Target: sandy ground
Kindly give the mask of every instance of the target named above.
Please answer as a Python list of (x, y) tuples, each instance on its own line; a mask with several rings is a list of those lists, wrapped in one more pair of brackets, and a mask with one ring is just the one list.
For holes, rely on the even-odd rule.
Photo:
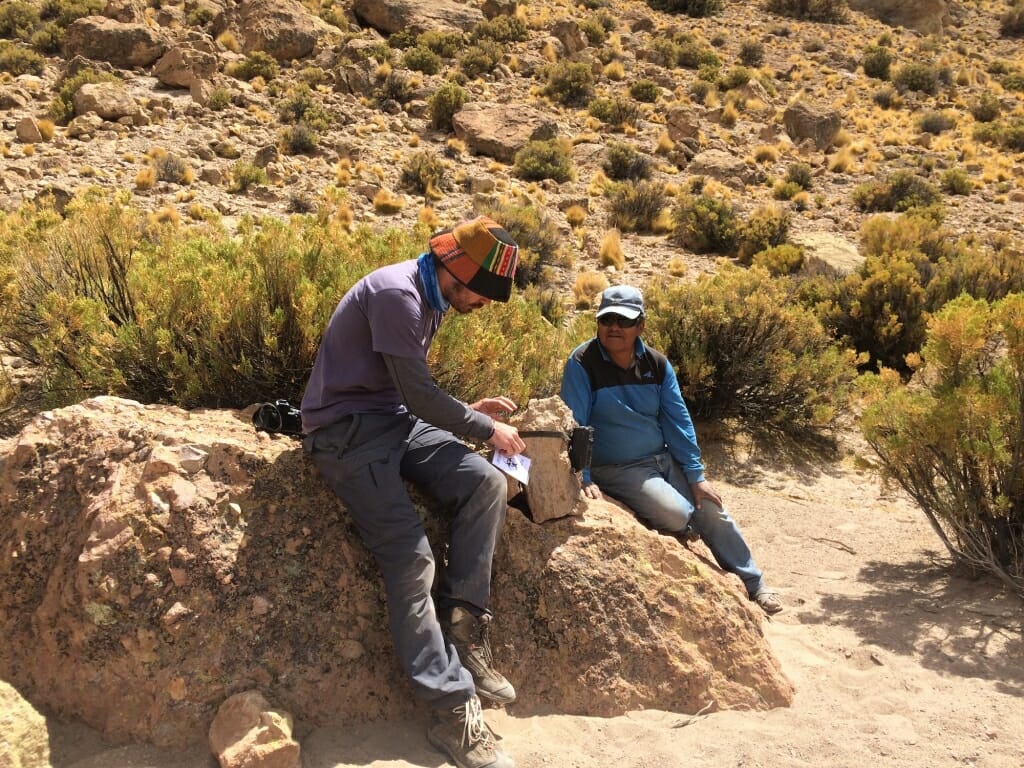
[[(884, 489), (874, 474), (849, 454), (838, 464), (787, 462), (768, 465), (750, 457), (710, 457), (711, 479), (725, 497), (773, 586), (781, 592), (788, 608), (765, 625), (770, 644), (798, 690), (793, 707), (765, 712), (722, 712), (696, 717), (650, 709), (610, 719), (566, 716), (518, 717), (514, 708), (488, 711), (488, 717), (519, 768), (664, 767), (899, 766), (909, 768), (962, 765), (1014, 768), (1024, 765), (1024, 605), (992, 581), (971, 579), (950, 569), (940, 543), (923, 516), (899, 492)], [(447, 764), (425, 741), (422, 721), (298, 729), (306, 768), (433, 768)], [(110, 748), (88, 728), (50, 722), (52, 765), (58, 768), (207, 768), (217, 763), (205, 749), (171, 753), (143, 747)]]

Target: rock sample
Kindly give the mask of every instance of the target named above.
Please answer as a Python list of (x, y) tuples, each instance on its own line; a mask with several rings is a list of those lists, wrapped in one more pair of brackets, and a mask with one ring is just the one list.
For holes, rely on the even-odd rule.
[[(534, 436), (523, 435), (527, 446), (526, 455), (531, 459), (531, 468), (528, 483), (524, 489), (532, 520), (537, 523), (581, 513), (584, 505), (579, 477), (573, 472), (567, 451), (567, 443), (562, 437)], [(575, 425), (571, 411), (558, 396), (531, 401), (516, 425), (521, 432), (541, 431), (568, 434)]]

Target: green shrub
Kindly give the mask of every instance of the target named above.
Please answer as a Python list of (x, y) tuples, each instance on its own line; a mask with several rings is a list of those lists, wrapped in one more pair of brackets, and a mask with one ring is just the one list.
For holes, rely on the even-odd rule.
[(110, 82), (121, 82), (120, 78), (113, 74), (104, 72), (98, 72), (90, 68), (84, 68), (62, 83), (55, 98), (51, 101), (49, 109), (51, 115), (57, 123), (66, 124), (74, 115), (73, 96), (82, 85), (91, 83)]
[(284, 128), (281, 132), (281, 138), (284, 153), (288, 155), (308, 154), (313, 152), (319, 145), (319, 135), (317, 131), (303, 120), (294, 125)]
[(647, 79), (639, 79), (630, 84), (629, 88), (630, 96), (635, 100), (646, 103), (652, 103), (656, 102), (661, 92), (661, 88), (654, 81)]
[(950, 168), (944, 172), (941, 178), (941, 188), (945, 193), (961, 196), (969, 195), (973, 186), (966, 171), (961, 168)]
[(749, 264), (754, 254), (769, 248), (784, 244), (787, 240), (790, 223), (790, 214), (779, 205), (766, 205), (757, 208), (739, 229), (737, 257), (742, 264)]
[(765, 6), (768, 11), (781, 16), (816, 22), (831, 23), (842, 23), (847, 19), (848, 7), (846, 0), (767, 0)]
[(14, 43), (9, 43), (5, 41), (0, 41), (0, 72), (7, 72), (16, 77), (23, 74), (29, 74), (38, 75), (42, 74), (44, 67), (44, 59), (40, 54)]
[(430, 372), (440, 387), (465, 402), (473, 402), (501, 391), (523, 407), (530, 398), (553, 396), (558, 392), (564, 363), (573, 348), (588, 336), (592, 329), (578, 322), (566, 328), (550, 323), (543, 313), (542, 301), (550, 298), (550, 292), (527, 290), (521, 295), (514, 295), (508, 303), (494, 303), (483, 311), (452, 317), (442, 323), (429, 353)]
[(394, 101), (400, 104), (405, 104), (411, 100), (415, 92), (416, 85), (414, 78), (410, 76), (408, 72), (396, 69), (389, 72), (375, 92), (378, 103), (383, 103), (387, 101)]
[(902, 99), (893, 87), (888, 85), (878, 89), (872, 95), (872, 99), (875, 104), (884, 109), (892, 109), (897, 108), (902, 104)]
[(752, 77), (751, 71), (745, 67), (734, 67), (719, 78), (717, 84), (720, 90), (726, 91), (741, 87), (749, 83)]
[(192, 170), (187, 161), (172, 153), (158, 155), (153, 159), (152, 163), (159, 180), (176, 184), (187, 184), (192, 182)]
[(476, 42), (483, 40), (492, 40), (499, 43), (520, 42), (528, 39), (529, 33), (525, 23), (517, 17), (506, 15), (499, 15), (478, 23), (473, 29), (471, 35), (471, 41)]
[(970, 106), (970, 111), (975, 120), (982, 123), (989, 123), (995, 121), (1000, 117), (1002, 109), (999, 99), (993, 94), (986, 92), (978, 97)]
[(937, 135), (956, 126), (956, 122), (955, 116), (949, 112), (945, 111), (928, 111), (917, 119), (918, 128), (921, 132)]
[(420, 34), (416, 39), (416, 43), (427, 48), (443, 58), (448, 59), (455, 58), (460, 51), (465, 47), (465, 36), (459, 31), (429, 30)]
[(466, 77), (472, 79), (491, 72), (501, 61), (504, 55), (504, 51), (500, 45), (490, 40), (482, 39), (467, 48), (458, 59), (459, 67)]
[(1017, 0), (1011, 8), (1003, 14), (1000, 20), (1000, 34), (1004, 37), (1024, 37), (1024, 4)]
[(116, 203), (70, 204), (67, 219), (38, 236), (18, 256), (18, 276), (12, 300), (18, 311), (2, 320), (0, 336), (41, 367), (48, 400), (54, 405), (70, 404), (89, 394), (116, 394), (147, 402), (162, 401), (184, 406), (241, 407), (285, 396), (299, 402), (324, 328), (340, 295), (370, 268), (393, 262), (398, 255), (414, 256), (423, 243), (399, 231), (375, 236), (361, 229), (350, 235), (318, 223), (316, 219), (243, 221), (236, 236), (207, 222), (201, 230), (163, 229), (158, 236), (148, 236), (144, 213)]
[(265, 169), (246, 160), (239, 160), (232, 165), (230, 169), (228, 189), (233, 192), (244, 192), (254, 184), (267, 184), (267, 175)]
[(554, 217), (543, 207), (532, 204), (506, 200), (479, 204), (476, 211), (495, 220), (509, 233), (520, 249), (520, 262), (515, 275), (515, 284), (521, 288), (532, 286), (544, 287), (551, 281), (550, 266), (565, 263), (562, 254), (564, 238)]
[(433, 197), (445, 187), (445, 166), (443, 162), (428, 151), (423, 150), (415, 153), (407, 160), (402, 170), (401, 182), (404, 187), (422, 195)]
[(637, 180), (649, 178), (652, 171), (652, 163), (650, 158), (636, 150), (632, 145), (624, 142), (609, 142), (606, 159), (602, 167), (604, 171), (612, 180)]
[(805, 258), (803, 249), (795, 245), (787, 243), (770, 247), (753, 255), (752, 266), (763, 268), (773, 277), (790, 275), (796, 273), (804, 266)]
[(611, 126), (618, 128), (625, 126), (635, 126), (642, 114), (639, 105), (630, 99), (618, 95), (611, 98), (600, 97), (591, 101), (588, 106), (588, 113), (594, 117)]
[(300, 83), (291, 89), (287, 98), (282, 102), (278, 112), (279, 119), (286, 124), (297, 124), (302, 122), (315, 131), (324, 131), (329, 127), (331, 118), (308, 84)]
[(645, 336), (676, 364), (681, 390), (695, 418), (711, 420), (738, 419), (747, 429), (757, 432), (779, 432), (799, 436), (830, 428), (846, 407), (850, 386), (856, 374), (855, 358), (852, 352), (838, 348), (811, 312), (792, 303), (790, 280), (772, 278), (762, 268), (742, 269), (725, 264), (715, 275), (702, 275), (696, 283), (658, 282), (645, 291), (647, 314)]
[(227, 108), (231, 103), (231, 93), (229, 89), (222, 86), (217, 86), (210, 93), (207, 106), (214, 111), (221, 111)]
[(677, 46), (677, 57), (675, 65), (691, 69), (709, 68), (716, 71), (721, 66), (721, 62), (717, 54), (705, 44), (688, 32), (675, 36), (674, 41)]
[(30, 36), (30, 43), (32, 48), (41, 53), (51, 54), (58, 53), (61, 49), (65, 35), (65, 29), (60, 27), (53, 21), (45, 23)]
[(403, 62), (404, 66), (412, 70), (421, 72), (425, 74), (432, 75), (436, 74), (441, 70), (442, 60), (440, 56), (425, 46), (421, 45), (417, 45), (406, 50), (403, 56)]
[(684, 14), (692, 18), (702, 18), (720, 14), (724, 9), (725, 4), (724, 0), (646, 0), (649, 7), (656, 10), (679, 14)]
[(641, 181), (636, 183), (628, 182), (616, 185), (609, 200), (609, 226), (614, 227), (624, 232), (652, 232), (667, 205), (667, 201), (664, 183), (653, 181)]
[(469, 93), (456, 83), (447, 82), (439, 86), (429, 100), (429, 106), (431, 118), (431, 124), (433, 128), (448, 131), (452, 131), (452, 118), (469, 100)]
[(608, 31), (595, 16), (580, 20), (579, 25), (580, 29), (587, 38), (589, 45), (594, 46), (601, 46), (607, 39)]
[(107, 4), (107, 0), (44, 0), (41, 7), (40, 16), (44, 19), (52, 19), (60, 28), (65, 28), (79, 18), (91, 15), (99, 15)]
[(564, 182), (573, 179), (573, 174), (571, 154), (563, 142), (556, 139), (551, 140), (531, 141), (516, 152), (514, 159), (514, 173), (518, 178), (529, 181), (551, 179), (557, 182)]
[(941, 201), (941, 193), (931, 184), (911, 171), (904, 170), (892, 173), (883, 181), (878, 180), (859, 185), (853, 191), (852, 197), (854, 205), (860, 210), (869, 212), (876, 211), (904, 211), (914, 208), (926, 207)]
[(950, 301), (963, 294), (989, 301), (996, 301), (1014, 293), (1024, 292), (1024, 263), (1018, 251), (1011, 247), (991, 248), (972, 243), (965, 243), (952, 250), (949, 254), (938, 260), (931, 278), (926, 285), (926, 306), (932, 311), (937, 311)]
[(746, 40), (741, 44), (739, 52), (739, 60), (744, 66), (751, 67), (759, 67), (764, 63), (765, 47), (763, 42), (757, 39), (752, 38)]
[(799, 184), (791, 181), (778, 181), (773, 186), (772, 195), (775, 200), (791, 200), (797, 195), (803, 191)]
[(247, 54), (245, 59), (237, 64), (229, 70), (228, 74), (245, 81), (249, 81), (260, 76), (264, 81), (269, 81), (276, 77), (280, 69), (278, 62), (268, 53), (257, 50)]
[(1000, 81), (1004, 89), (1011, 92), (1024, 92), (1024, 72), (1017, 71), (1006, 74)]
[(862, 66), (866, 76), (883, 80), (888, 80), (890, 75), (890, 70), (893, 60), (892, 54), (888, 48), (876, 45), (871, 45), (866, 48), (862, 59)]
[(673, 218), (675, 225), (675, 237), (682, 246), (697, 253), (731, 253), (736, 246), (740, 228), (740, 223), (734, 209), (730, 203), (711, 196), (697, 193), (685, 195), (673, 211)]
[(40, 22), (40, 15), (37, 8), (24, 0), (14, 0), (5, 4), (0, 9), (0, 38), (18, 39), (27, 41), (36, 27)]
[(810, 190), (813, 186), (813, 170), (809, 164), (802, 162), (798, 162), (790, 165), (787, 169), (785, 180), (795, 184), (804, 190)]
[(910, 62), (899, 67), (893, 74), (891, 79), (893, 84), (899, 92), (914, 91), (934, 95), (938, 92), (939, 82), (939, 72), (934, 66), (923, 62)]
[(589, 101), (594, 96), (594, 79), (592, 70), (590, 65), (584, 62), (576, 62), (564, 60), (553, 65), (548, 71), (546, 84), (543, 89), (543, 94), (557, 102), (567, 106), (581, 106)]
[(861, 424), (864, 436), (880, 458), (884, 473), (897, 482), (919, 505), (957, 564), (996, 576), (1018, 594), (1024, 596), (1024, 487), (1020, 482), (1020, 457), (1024, 450), (1024, 296), (1016, 294), (994, 304), (965, 297), (953, 301), (932, 319), (921, 354), (919, 386), (907, 388), (891, 372), (865, 380), (866, 405)]

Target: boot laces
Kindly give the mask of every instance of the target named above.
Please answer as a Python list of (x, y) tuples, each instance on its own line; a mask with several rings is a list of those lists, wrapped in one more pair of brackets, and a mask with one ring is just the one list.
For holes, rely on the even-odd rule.
[(493, 660), (489, 638), (490, 617), (485, 615), (478, 618), (478, 626), (479, 630), (477, 650), (479, 651), (488, 667), (492, 665)]
[(482, 742), (482, 746), (488, 749), (494, 746), (490, 730), (485, 722), (479, 698), (472, 695), (464, 704), (457, 707), (453, 710), (464, 724), (461, 742), (462, 747), (468, 746), (472, 747)]

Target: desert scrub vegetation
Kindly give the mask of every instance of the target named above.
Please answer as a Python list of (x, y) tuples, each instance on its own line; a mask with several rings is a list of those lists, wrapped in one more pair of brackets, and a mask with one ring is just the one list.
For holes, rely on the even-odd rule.
[(1021, 0), (1014, 0), (1012, 6), (1004, 13), (1000, 19), (1000, 34), (1004, 37), (1024, 37), (1024, 2)]
[(576, 107), (586, 105), (594, 96), (594, 76), (590, 65), (584, 62), (576, 62), (564, 60), (550, 66), (547, 72), (546, 83), (542, 90), (543, 95), (565, 106)]
[(635, 101), (622, 95), (616, 95), (611, 97), (599, 97), (592, 100), (588, 105), (588, 113), (595, 118), (617, 130), (622, 130), (625, 125), (635, 127), (642, 114), (642, 110), (639, 104)]
[(6, 72), (16, 77), (25, 74), (41, 75), (44, 68), (44, 60), (41, 55), (16, 43), (0, 40), (0, 72)]
[(529, 36), (529, 31), (525, 23), (516, 16), (506, 15), (498, 15), (482, 21), (475, 25), (470, 34), (471, 41), (475, 43), (481, 40), (490, 40), (501, 43), (520, 42), (527, 40)]
[(401, 183), (404, 188), (434, 200), (441, 198), (441, 193), (446, 185), (445, 177), (446, 169), (444, 162), (428, 151), (423, 150), (413, 154), (407, 159), (402, 168)]
[(724, 0), (646, 0), (648, 6), (655, 10), (678, 14), (683, 14), (693, 18), (700, 18), (712, 16), (721, 13), (724, 9), (725, 4)]
[(536, 181), (551, 179), (557, 182), (564, 182), (572, 179), (574, 175), (570, 150), (566, 143), (558, 139), (529, 141), (515, 153), (513, 165), (513, 171), (518, 178), (528, 181)]
[(852, 193), (852, 201), (859, 210), (868, 212), (885, 211), (901, 212), (916, 208), (924, 208), (941, 202), (941, 192), (924, 178), (907, 169), (890, 173), (885, 179), (868, 182), (855, 187)]
[(766, 0), (765, 7), (769, 12), (782, 16), (814, 22), (833, 23), (842, 23), (846, 21), (848, 16), (848, 6), (846, 0)]
[(874, 78), (882, 80), (888, 80), (890, 76), (890, 69), (893, 62), (893, 56), (890, 50), (886, 47), (879, 45), (870, 45), (865, 48), (861, 63), (865, 75)]
[(452, 131), (452, 118), (469, 100), (469, 93), (456, 83), (448, 82), (439, 86), (431, 96), (428, 103), (430, 114), (432, 128), (448, 131)]
[(659, 181), (644, 180), (637, 182), (628, 181), (616, 185), (611, 192), (608, 205), (609, 209), (608, 225), (624, 232), (639, 232), (646, 233), (658, 231), (664, 224), (662, 216), (668, 204), (668, 200), (664, 184)]
[(913, 91), (933, 96), (937, 94), (940, 82), (940, 73), (933, 65), (921, 62), (910, 62), (900, 66), (892, 73), (891, 81), (898, 91), (902, 93)]
[(855, 353), (838, 347), (814, 314), (794, 301), (791, 280), (772, 277), (761, 268), (744, 269), (724, 263), (715, 275), (703, 275), (694, 283), (657, 281), (644, 292), (648, 309), (645, 335), (676, 364), (681, 390), (695, 418), (714, 420), (736, 419), (749, 431), (801, 435), (829, 430), (847, 406), (850, 389), (857, 374)]
[(281, 69), (278, 63), (270, 54), (263, 51), (252, 51), (246, 55), (244, 60), (226, 68), (226, 73), (240, 80), (249, 81), (259, 77), (268, 82), (276, 77)]
[(504, 55), (504, 50), (500, 44), (488, 39), (481, 39), (467, 48), (458, 58), (459, 69), (470, 80), (492, 71), (501, 62)]
[[(300, 398), (324, 328), (340, 296), (360, 277), (375, 267), (418, 255), (429, 233), (424, 226), (375, 233), (362, 226), (350, 232), (319, 216), (296, 216), (289, 221), (245, 219), (235, 235), (211, 221), (196, 227), (148, 227), (145, 213), (126, 204), (127, 196), (112, 201), (94, 193), (70, 202), (64, 219), (47, 209), (26, 208), (0, 217), (0, 292), (6, 297), (0, 308), (0, 344), (41, 367), (47, 402), (60, 406), (94, 394), (115, 394), (149, 402), (165, 402), (187, 407), (238, 407), (278, 397)], [(477, 399), (496, 385), (521, 402), (557, 391), (562, 363), (577, 339), (568, 331), (557, 330), (543, 316), (538, 306), (517, 295), (510, 303), (465, 322), (456, 322), (432, 352), (441, 380), (461, 396)]]
[(898, 484), (918, 503), (955, 562), (975, 572), (993, 574), (1018, 594), (1024, 596), (1024, 492), (1019, 479), (1024, 448), (1024, 295), (1017, 293), (993, 303), (964, 296), (950, 302), (929, 321), (926, 340), (915, 362), (919, 386), (905, 387), (896, 373), (888, 370), (865, 378), (863, 385), (865, 407), (860, 425), (865, 437), (880, 458), (883, 472)]
[(652, 172), (653, 163), (651, 159), (637, 150), (634, 146), (625, 142), (613, 141), (608, 144), (606, 157), (602, 167), (608, 177), (615, 180), (640, 180), (649, 178)]
[(731, 253), (737, 244), (741, 223), (730, 201), (702, 193), (688, 193), (682, 197), (673, 210), (673, 218), (675, 225), (675, 238), (684, 247), (697, 253)]

